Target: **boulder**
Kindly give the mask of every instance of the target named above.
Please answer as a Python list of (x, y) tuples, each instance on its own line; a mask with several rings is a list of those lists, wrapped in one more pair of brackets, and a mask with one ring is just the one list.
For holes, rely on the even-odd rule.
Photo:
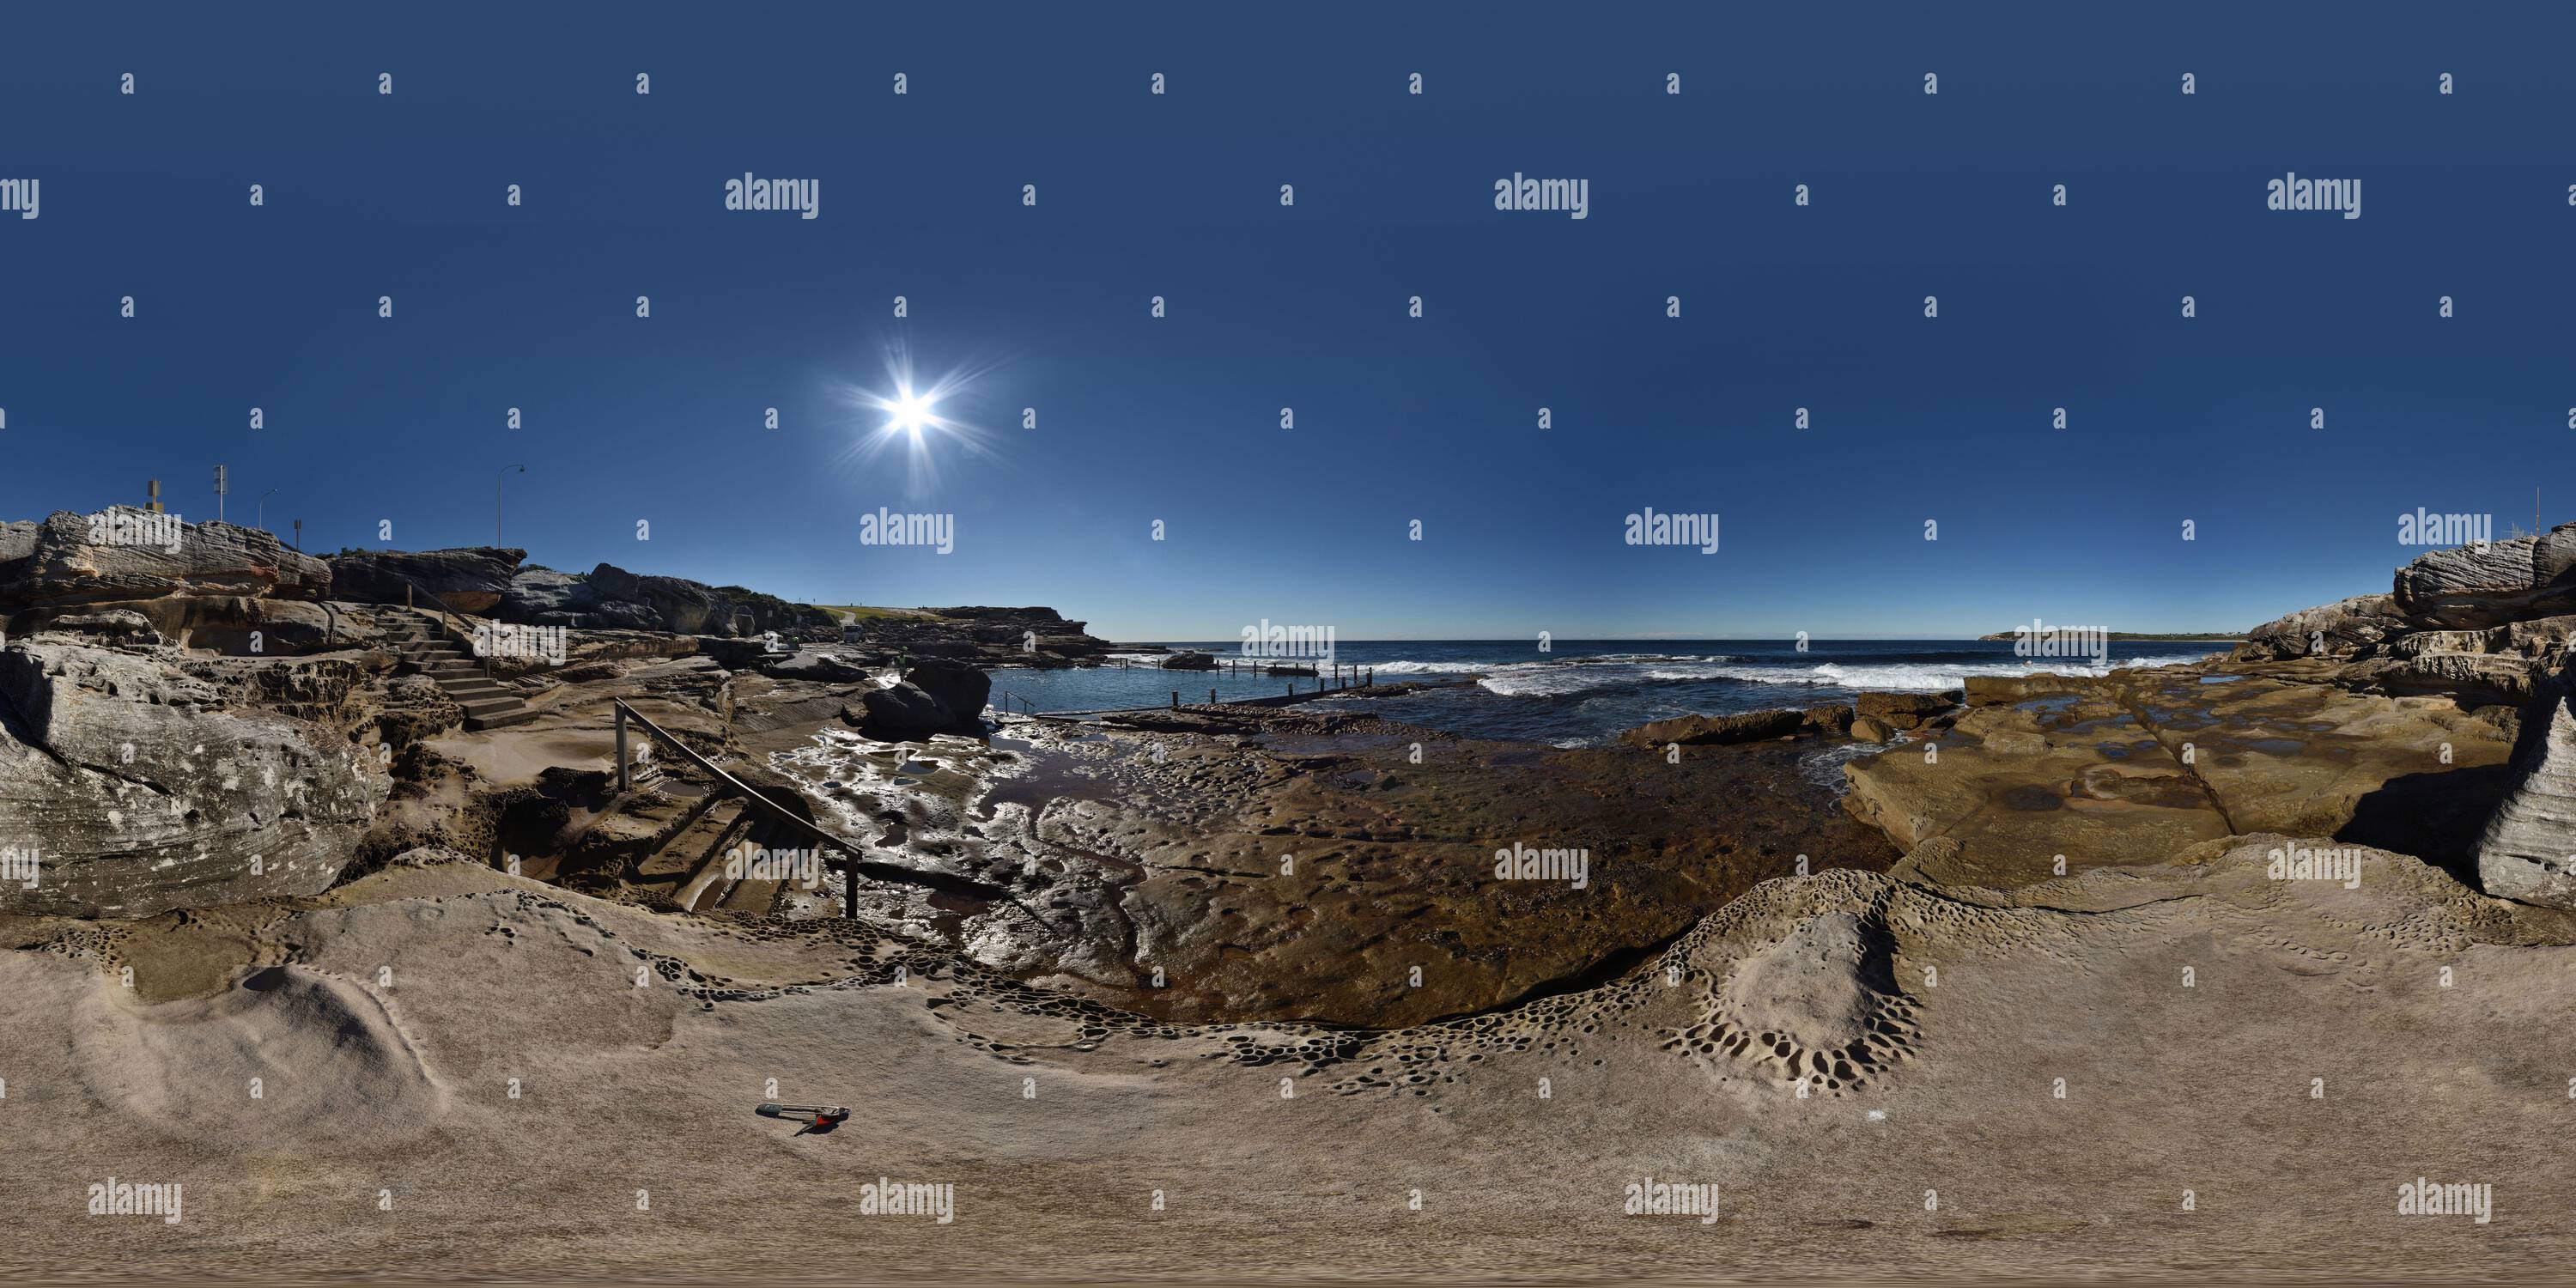
[(1719, 716), (1694, 715), (1649, 723), (1621, 734), (1622, 741), (1640, 747), (1661, 748), (1671, 744), (1694, 745), (1725, 744), (1795, 735), (1806, 722), (1806, 713), (1793, 709), (1780, 709)]
[(975, 667), (940, 659), (928, 659), (906, 671), (899, 683), (862, 694), (857, 722), (872, 736), (900, 738), (980, 728), (981, 715), (989, 698), (990, 678)]
[(904, 672), (903, 682), (922, 688), (962, 721), (971, 721), (979, 717), (989, 701), (991, 683), (988, 675), (977, 667), (942, 659), (924, 659)]
[(2418, 629), (2484, 628), (2539, 617), (2576, 612), (2576, 524), (2562, 524), (2545, 534), (2428, 552), (2397, 571), (2392, 598), (2396, 609)]
[(2365, 595), (2294, 612), (2255, 628), (2233, 654), (2242, 659), (2287, 658), (2309, 656), (2349, 655), (2367, 651), (2387, 637), (2409, 629), (2391, 595)]
[[(0, 912), (131, 918), (165, 911), (319, 892), (349, 863), (389, 788), (385, 772), (331, 729), (275, 712), (234, 706), (220, 683), (184, 673), (157, 656), (94, 647), (58, 638), (15, 642), (0, 652), (0, 836), (40, 845), (38, 884), (0, 883)], [(208, 666), (248, 666), (218, 658)]]
[(148, 599), (169, 596), (247, 596), (318, 599), (330, 593), (333, 573), (323, 561), (289, 550), (269, 532), (220, 523), (187, 523), (175, 515), (153, 515), (134, 507), (112, 506), (93, 515), (57, 511), (40, 523), (0, 524), (0, 608)]
[(337, 598), (358, 602), (431, 606), (425, 597), (405, 598), (408, 590), (426, 590), (460, 613), (486, 614), (499, 605), (526, 553), (516, 548), (457, 548), (417, 552), (363, 551), (335, 556), (331, 561), (332, 587)]
[(1835, 703), (1816, 706), (1807, 709), (1804, 714), (1804, 725), (1826, 736), (1842, 736), (1848, 731), (1856, 714), (1852, 705)]
[(1848, 727), (1849, 736), (1856, 741), (1870, 743), (1885, 743), (1894, 737), (1896, 731), (1885, 723), (1873, 717), (1856, 716)]
[(1216, 670), (1216, 662), (1212, 656), (1203, 652), (1181, 652), (1165, 658), (1160, 663), (1161, 669), (1204, 670)]

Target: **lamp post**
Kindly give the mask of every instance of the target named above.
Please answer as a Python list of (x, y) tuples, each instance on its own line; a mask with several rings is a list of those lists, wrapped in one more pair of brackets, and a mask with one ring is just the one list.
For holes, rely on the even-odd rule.
[(527, 471), (524, 464), (504, 467), (496, 481), (496, 548), (501, 547), (502, 517), (502, 489), (508, 474), (514, 470), (523, 474)]
[(279, 489), (273, 488), (263, 493), (255, 509), (255, 527), (264, 530), (264, 503), (267, 496), (272, 495)]

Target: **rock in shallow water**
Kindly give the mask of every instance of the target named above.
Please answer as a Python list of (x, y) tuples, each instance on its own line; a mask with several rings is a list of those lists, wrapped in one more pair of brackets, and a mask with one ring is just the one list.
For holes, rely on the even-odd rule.
[(1670, 744), (1695, 745), (1734, 743), (1794, 735), (1806, 724), (1806, 713), (1792, 709), (1779, 709), (1718, 716), (1688, 716), (1653, 722), (1622, 733), (1622, 740), (1634, 745), (1657, 749)]

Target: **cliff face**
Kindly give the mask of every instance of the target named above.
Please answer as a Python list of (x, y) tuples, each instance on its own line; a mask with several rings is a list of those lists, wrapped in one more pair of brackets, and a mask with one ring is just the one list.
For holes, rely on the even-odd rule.
[(269, 532), (219, 523), (188, 523), (172, 515), (154, 515), (133, 507), (113, 506), (92, 515), (57, 511), (43, 520), (0, 524), (0, 609), (22, 610), (169, 597), (243, 597), (314, 600), (328, 597), (332, 574), (325, 562), (287, 549)]

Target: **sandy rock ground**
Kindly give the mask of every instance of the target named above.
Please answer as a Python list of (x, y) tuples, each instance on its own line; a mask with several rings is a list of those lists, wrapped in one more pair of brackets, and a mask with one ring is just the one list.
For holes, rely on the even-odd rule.
[[(0, 1272), (265, 1276), (287, 1267), (400, 1275), (1017, 1279), (1355, 1277), (1607, 1279), (2081, 1273), (2181, 1278), (2369, 1266), (2386, 1275), (2553, 1273), (2568, 1253), (2563, 1201), (2576, 1167), (2546, 1143), (2576, 1110), (2569, 918), (2481, 898), (2411, 857), (2357, 852), (2353, 880), (2271, 880), (2266, 853), (2305, 841), (2255, 836), (2161, 868), (2105, 868), (2000, 894), (1841, 870), (1764, 882), (1613, 982), (1458, 1021), (1372, 1032), (1292, 1024), (1184, 1025), (1114, 1011), (852, 923), (806, 922), (793, 937), (626, 907), (460, 863), (393, 867), (315, 900), (126, 925), (14, 918), (0, 972), (9, 1014)], [(181, 1183), (182, 1220), (86, 1214), (88, 1184)], [(860, 1215), (861, 1187), (883, 1181), (952, 1187), (940, 1216)], [(1628, 1185), (1716, 1185), (1716, 1216), (1624, 1214)], [(2486, 1215), (2399, 1215), (2401, 1184), (2488, 1185)], [(846, 1103), (856, 1114), (828, 1135), (750, 1114), (762, 1099)]]
[[(2426, 768), (2492, 776), (2496, 727), (2425, 703), (2141, 677), (1990, 702), (1884, 750), (1815, 736), (1661, 752), (1481, 744), (1345, 713), (1162, 712), (1109, 728), (1014, 723), (993, 738), (880, 744), (835, 727), (849, 686), (718, 678), (706, 659), (635, 660), (539, 694), (534, 723), (422, 746), (443, 767), (388, 806), (421, 847), (324, 892), (118, 921), (0, 916), (0, 1277), (809, 1279), (839, 1281), (1682, 1280), (2054, 1277), (2545, 1276), (2568, 1263), (2571, 1162), (2551, 1144), (2576, 1111), (2575, 916), (2480, 896), (2442, 865), (2335, 837), (2246, 831), (2244, 802), (2301, 802), (2382, 828), (2362, 807)], [(599, 873), (496, 869), (513, 814), (457, 827), (463, 802), (606, 766), (599, 685), (736, 765), (798, 784), (822, 823), (882, 860), (983, 882), (991, 898), (872, 883), (846, 919), (826, 889), (752, 915), (676, 912)], [(588, 856), (696, 836), (684, 795), (571, 820)], [(1588, 881), (1493, 879), (1493, 851), (1519, 844), (1588, 849)], [(2022, 815), (2077, 821), (2102, 845), (2051, 878)], [(91, 1214), (91, 1186), (179, 1186), (179, 1216)], [(2129, 862), (2123, 819), (2153, 809), (2195, 819)], [(1928, 819), (1904, 856), (1854, 812), (1902, 805)], [(849, 1106), (829, 1132), (752, 1113), (763, 1101)], [(2098, 765), (2165, 785), (2081, 791)], [(2435, 1186), (2437, 1214), (2400, 1210), (2416, 1182)], [(1927, 744), (1946, 746), (1939, 778), (1913, 770)]]

